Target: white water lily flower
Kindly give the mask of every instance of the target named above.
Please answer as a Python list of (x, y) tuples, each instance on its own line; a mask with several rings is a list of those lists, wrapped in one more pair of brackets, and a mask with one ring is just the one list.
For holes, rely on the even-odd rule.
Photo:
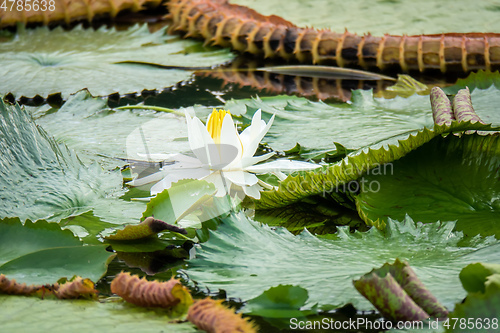
[(186, 112), (189, 144), (192, 151), (196, 157), (181, 155), (175, 155), (175, 159), (170, 155), (154, 154), (156, 158), (164, 157), (166, 161), (175, 161), (175, 163), (163, 166), (159, 172), (129, 182), (130, 185), (137, 186), (157, 182), (151, 189), (151, 194), (155, 195), (171, 187), (172, 183), (187, 178), (205, 180), (214, 184), (217, 189), (216, 196), (223, 196), (233, 191), (243, 190), (244, 194), (256, 199), (260, 199), (260, 192), (264, 187), (271, 188), (273, 187), (258, 179), (255, 174), (273, 173), (281, 179), (286, 177), (282, 171), (312, 170), (321, 166), (312, 163), (286, 160), (278, 160), (262, 164), (256, 164), (271, 157), (275, 153), (270, 153), (258, 156), (254, 156), (260, 142), (273, 123), (274, 115), (267, 124), (261, 118), (261, 109), (254, 113), (251, 125), (241, 133), (238, 132), (229, 111), (222, 110), (218, 111), (214, 109), (208, 119), (206, 128), (197, 116), (192, 118)]

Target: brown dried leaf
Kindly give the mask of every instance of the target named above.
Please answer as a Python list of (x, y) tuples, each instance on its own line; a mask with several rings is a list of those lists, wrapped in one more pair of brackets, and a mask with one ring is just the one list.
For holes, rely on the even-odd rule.
[(8, 279), (4, 274), (0, 274), (0, 293), (10, 294), (15, 295), (28, 295), (36, 293), (37, 290), (41, 288), (41, 286), (33, 286), (35, 285), (28, 286), (24, 283), (20, 284), (13, 280)]
[(210, 333), (231, 333), (235, 332), (248, 333), (252, 333), (257, 332), (258, 328), (251, 322), (246, 319), (242, 318), (241, 314), (237, 314), (231, 309), (222, 305), (222, 300), (216, 301), (210, 298), (205, 298), (196, 302), (189, 309), (187, 319), (193, 323), (198, 328)]
[(175, 306), (178, 309), (186, 308), (190, 306), (193, 302), (192, 298), (187, 288), (182, 285), (179, 280), (173, 278), (167, 282), (149, 281), (144, 278), (140, 278), (137, 276), (122, 272), (115, 277), (111, 284), (111, 291), (120, 296), (127, 301), (136, 305), (146, 307), (157, 307), (170, 308)]
[(94, 283), (89, 279), (84, 279), (80, 277), (76, 277), (72, 280), (60, 285), (56, 283), (54, 292), (55, 296), (60, 299), (74, 299), (82, 297), (87, 298), (93, 298), (97, 296), (98, 291), (94, 289)]

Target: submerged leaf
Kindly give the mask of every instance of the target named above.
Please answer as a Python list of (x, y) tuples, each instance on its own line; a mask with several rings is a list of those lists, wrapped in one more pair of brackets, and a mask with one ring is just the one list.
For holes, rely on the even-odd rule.
[(386, 80), (395, 81), (394, 78), (379, 74), (362, 70), (359, 70), (346, 68), (330, 66), (306, 65), (291, 65), (287, 66), (273, 66), (258, 68), (256, 70), (273, 73), (297, 76), (318, 77), (328, 79), (336, 79), (334, 78), (349, 80)]
[(307, 289), (309, 296), (307, 306), (317, 303), (321, 305), (330, 304), (339, 306), (350, 302), (362, 310), (372, 308), (355, 290), (351, 281), (389, 260), (400, 258), (409, 262), (422, 281), (441, 303), (449, 307), (462, 298), (464, 294), (456, 291), (459, 285), (458, 274), (464, 263), (474, 261), (481, 257), (484, 262), (493, 262), (497, 260), (498, 244), (487, 246), (492, 240), (465, 242), (472, 247), (457, 247), (458, 242), (464, 242), (461, 233), (452, 232), (454, 222), (438, 224), (416, 225), (409, 217), (402, 222), (396, 222), (390, 219), (384, 232), (374, 228), (365, 233), (350, 233), (347, 227), (339, 227), (337, 234), (328, 239), (317, 238), (306, 231), (296, 237), (283, 228), (272, 229), (268, 226), (251, 221), (242, 214), (237, 214), (225, 219), (215, 232), (211, 232), (209, 241), (201, 245), (201, 250), (197, 251), (196, 258), (189, 261), (185, 273), (201, 288), (207, 287), (212, 291), (219, 289), (225, 290), (228, 297), (240, 298), (245, 301), (256, 297), (269, 288), (283, 284), (297, 285)]
[[(0, 94), (13, 93), (18, 99), (22, 96), (31, 97), (38, 95), (45, 97), (50, 94), (61, 93), (64, 98), (86, 87), (93, 96), (106, 96), (117, 92), (121, 94), (133, 93), (148, 90), (162, 89), (188, 79), (193, 72), (179, 68), (189, 66), (211, 66), (231, 60), (231, 54), (226, 50), (213, 50), (201, 48), (197, 51), (186, 55), (186, 49), (200, 44), (192, 41), (181, 40), (177, 37), (165, 35), (165, 28), (151, 34), (146, 25), (132, 27), (125, 31), (118, 31), (114, 28), (84, 29), (80, 26), (67, 31), (59, 27), (53, 30), (43, 27), (32, 29), (20, 30), (14, 39), (0, 44)], [(165, 69), (160, 67), (166, 64), (180, 69)]]
[(408, 75), (404, 74), (398, 74), (397, 82), (393, 85), (388, 87), (385, 90), (379, 91), (378, 95), (387, 98), (392, 98), (396, 96), (406, 97), (410, 97), (414, 94), (429, 94), (429, 87)]
[(350, 104), (329, 104), (322, 102), (312, 102), (304, 98), (284, 96), (268, 97), (228, 101), (223, 109), (230, 109), (232, 113), (242, 114), (244, 122), (249, 122), (256, 110), (261, 109), (263, 119), (267, 122), (274, 113), (275, 119), (272, 126), (264, 139), (274, 150), (282, 151), (292, 149), (298, 141), (301, 146), (317, 151), (333, 149), (332, 142), (336, 142), (348, 149), (358, 149), (375, 141), (384, 139), (391, 135), (397, 135), (412, 130), (417, 130), (433, 126), (428, 96), (414, 95), (408, 98), (397, 97), (393, 99), (374, 98), (372, 91), (355, 90)]

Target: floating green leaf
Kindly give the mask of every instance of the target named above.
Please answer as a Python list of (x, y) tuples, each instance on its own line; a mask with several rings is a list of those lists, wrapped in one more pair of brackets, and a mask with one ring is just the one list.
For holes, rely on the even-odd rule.
[(474, 239), (467, 243), (469, 247), (457, 247), (458, 242), (464, 242), (461, 233), (453, 232), (454, 222), (438, 224), (416, 225), (408, 218), (402, 222), (396, 222), (390, 219), (384, 233), (374, 228), (365, 233), (356, 232), (352, 234), (346, 227), (339, 227), (336, 235), (332, 235), (329, 240), (318, 238), (305, 231), (296, 237), (281, 227), (274, 231), (268, 226), (251, 221), (241, 213), (227, 217), (215, 232), (211, 232), (209, 241), (202, 244), (195, 259), (189, 261), (186, 273), (201, 288), (208, 287), (212, 292), (221, 289), (226, 291), (228, 297), (240, 298), (245, 301), (256, 297), (268, 288), (282, 284), (298, 285), (308, 290), (309, 296), (308, 307), (317, 302), (321, 305), (330, 304), (339, 306), (351, 302), (361, 309), (372, 308), (355, 290), (351, 282), (371, 269), (396, 258), (408, 261), (422, 281), (441, 303), (449, 307), (462, 298), (464, 294), (456, 291), (459, 285), (458, 274), (464, 263), (476, 261), (479, 257), (486, 262), (496, 261), (499, 244), (490, 245), (495, 239), (480, 240)]
[(496, 135), (482, 136), (476, 134), (459, 137), (451, 134), (445, 138), (437, 137), (399, 160), (392, 162), (390, 172), (378, 175), (368, 174), (362, 177), (365, 184), (376, 184), (372, 187), (362, 186), (360, 194), (356, 198), (359, 213), (369, 225), (382, 226), (386, 218), (401, 219), (407, 214), (417, 221), (428, 222), (457, 220), (456, 229), (464, 232), (467, 236), (482, 235), (495, 235), (500, 238), (500, 225), (497, 220), (500, 209), (500, 185), (498, 181), (500, 169), (500, 137)]
[(146, 210), (143, 214), (142, 219), (152, 216), (172, 224), (178, 221), (186, 215), (200, 206), (204, 202), (212, 198), (216, 192), (215, 185), (202, 180), (190, 179), (184, 179), (175, 183), (168, 189), (160, 193), (150, 200)]
[(494, 274), (500, 274), (500, 264), (495, 264), (475, 263), (467, 265), (460, 273), (460, 279), (464, 288), (468, 292), (485, 292), (485, 285), (488, 279), (488, 277)]
[(34, 223), (27, 221), (23, 226), (18, 219), (6, 219), (0, 221), (0, 274), (4, 274), (10, 279), (14, 279), (18, 282), (30, 284), (53, 284), (62, 277), (70, 278), (75, 275), (91, 279), (93, 281), (98, 281), (106, 271), (108, 262), (113, 255), (105, 250), (104, 245), (93, 245), (85, 246), (70, 232), (66, 230), (61, 230), (58, 224), (41, 221)]
[(67, 31), (59, 27), (53, 30), (43, 27), (32, 29), (20, 29), (12, 40), (0, 44), (0, 94), (12, 93), (18, 97), (24, 96), (31, 97), (38, 95), (45, 97), (50, 94), (61, 93), (64, 98), (86, 87), (95, 96), (105, 96), (117, 92), (121, 94), (132, 93), (144, 90), (162, 89), (189, 78), (192, 72), (180, 69), (165, 69), (160, 66), (187, 67), (211, 66), (231, 60), (231, 54), (226, 50), (221, 49), (213, 50), (201, 47), (199, 43), (165, 35), (165, 28), (153, 33), (149, 33), (147, 25), (137, 25), (125, 31), (118, 31), (114, 28), (84, 29), (80, 26)]
[(31, 297), (7, 296), (0, 296), (0, 306), (2, 310), (0, 314), (0, 332), (23, 332), (27, 331), (38, 332), (66, 333), (71, 331), (76, 332), (96, 332), (119, 333), (134, 331), (138, 331), (146, 333), (157, 333), (162, 331), (172, 333), (185, 333), (198, 332), (191, 323), (171, 323), (166, 312), (161, 310), (154, 310), (128, 305), (122, 302), (97, 302), (85, 300), (54, 300), (48, 299), (42, 300)]
[(493, 86), (497, 89), (500, 89), (500, 73), (497, 71), (495, 72), (480, 70), (479, 71), (470, 73), (468, 77), (464, 79), (459, 79), (454, 85), (447, 87), (443, 89), (446, 93), (451, 94), (455, 94), (461, 89), (468, 87), (473, 92), (476, 88), (481, 89), (487, 89)]
[[(151, 160), (147, 153), (179, 153), (190, 149), (187, 141), (178, 141), (179, 138), (187, 137), (187, 127), (185, 123), (185, 117), (180, 117), (174, 114), (141, 109), (115, 111), (109, 109), (106, 100), (99, 98), (92, 97), (88, 91), (81, 91), (70, 97), (57, 112), (40, 115), (36, 120), (43, 128), (61, 142), (76, 150), (83, 159), (93, 161), (97, 160), (101, 164), (111, 167), (122, 166), (126, 163), (123, 159), (138, 160)], [(150, 166), (145, 162), (145, 167)]]
[(306, 316), (317, 312), (313, 310), (301, 310), (308, 300), (308, 294), (307, 290), (299, 286), (285, 285), (278, 285), (278, 286), (270, 288), (257, 297), (252, 299), (247, 302), (242, 312), (247, 315), (260, 316), (275, 326), (282, 328), (290, 328), (290, 318), (295, 318), (299, 320), (305, 320)]
[(28, 220), (23, 225), (18, 218), (7, 218), (0, 221), (0, 266), (5, 263), (20, 256), (45, 249), (55, 247), (63, 247), (80, 246), (81, 244), (78, 238), (74, 236), (72, 232), (68, 230), (61, 230), (61, 227), (56, 223), (49, 223), (42, 220), (35, 223)]
[(264, 139), (274, 150), (291, 150), (298, 141), (301, 146), (316, 150), (332, 149), (332, 143), (336, 142), (348, 149), (357, 149), (390, 136), (433, 126), (428, 96), (414, 95), (408, 98), (397, 97), (393, 99), (374, 98), (372, 91), (353, 90), (352, 103), (348, 104), (327, 104), (323, 102), (312, 102), (304, 98), (286, 96), (268, 97), (228, 101), (224, 107), (234, 114), (242, 114), (245, 119), (250, 119), (257, 109), (261, 109), (266, 121), (275, 113), (275, 119), (272, 126)]
[(22, 220), (51, 219), (58, 220), (93, 210), (95, 215), (101, 217), (106, 221), (120, 224), (132, 221), (138, 217), (143, 208), (141, 204), (132, 203), (117, 199), (123, 192), (121, 175), (119, 171), (105, 172), (97, 165), (85, 166), (72, 151), (63, 145), (59, 145), (40, 127), (36, 125), (30, 115), (18, 105), (12, 106), (0, 101), (0, 147), (2, 151), (0, 162), (0, 217), (18, 217)]
[(75, 216), (71, 216), (59, 221), (59, 224), (62, 228), (70, 230), (87, 244), (101, 244), (101, 242), (98, 238), (98, 236), (104, 229), (109, 228), (116, 227), (116, 224), (102, 221), (99, 217), (95, 216), (92, 211), (91, 211)]
[[(403, 134), (359, 150), (350, 154), (340, 162), (331, 165), (318, 171), (304, 172), (294, 176), (290, 176), (282, 182), (276, 190), (262, 192), (260, 200), (256, 202), (256, 207), (260, 209), (274, 208), (287, 205), (311, 195), (321, 195), (325, 196), (335, 192), (338, 187), (349, 189), (345, 184), (356, 180), (366, 173), (370, 173), (374, 176), (383, 174), (389, 177), (392, 172), (393, 164), (387, 164), (399, 159), (412, 151), (444, 133), (455, 132), (461, 132), (467, 130), (476, 130), (493, 131), (500, 130), (500, 127), (493, 127), (479, 123), (453, 122), (450, 126), (442, 125), (436, 125), (433, 130), (427, 128), (408, 134)], [(378, 189), (369, 185), (378, 183), (371, 182), (371, 178), (363, 177), (364, 184), (368, 187), (368, 191), (373, 192)], [(425, 157), (421, 162), (425, 164)]]
[(278, 285), (280, 286), (273, 287), (265, 291), (259, 296), (253, 299), (249, 300), (245, 306), (244, 313), (262, 316), (270, 318), (287, 318), (304, 316), (300, 309), (301, 307), (305, 305), (308, 298), (308, 294), (307, 290), (299, 286), (285, 285)]

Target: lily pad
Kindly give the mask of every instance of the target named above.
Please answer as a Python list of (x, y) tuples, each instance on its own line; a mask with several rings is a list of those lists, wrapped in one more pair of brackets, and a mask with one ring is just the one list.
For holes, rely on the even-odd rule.
[(476, 3), (465, 0), (438, 2), (417, 2), (410, 0), (378, 1), (374, 2), (368, 0), (347, 2), (339, 0), (328, 1), (318, 0), (305, 1), (301, 0), (294, 0), (288, 1), (286, 7), (276, 2), (261, 0), (235, 0), (230, 3), (248, 6), (265, 15), (278, 15), (300, 26), (312, 26), (316, 28), (330, 28), (335, 31), (342, 32), (346, 29), (361, 34), (370, 32), (374, 35), (395, 34), (426, 34), (449, 32), (488, 32), (500, 30), (500, 24), (497, 19), (499, 7), (491, 3), (486, 2)]
[(412, 131), (389, 138), (368, 146), (350, 154), (341, 161), (327, 166), (322, 169), (305, 172), (290, 176), (280, 183), (276, 189), (263, 192), (260, 200), (256, 202), (256, 208), (265, 209), (285, 206), (310, 196), (320, 195), (324, 197), (335, 194), (339, 190), (356, 194), (364, 186), (366, 191), (374, 192), (378, 191), (378, 183), (370, 180), (364, 176), (365, 174), (390, 176), (393, 172), (393, 166), (392, 162), (401, 158), (412, 151), (444, 133), (461, 132), (468, 130), (499, 131), (500, 127), (494, 127), (480, 123), (460, 122), (452, 122), (450, 126), (442, 125), (435, 125), (433, 130), (426, 128), (419, 131)]
[(0, 274), (4, 274), (10, 279), (15, 279), (18, 283), (37, 284), (52, 284), (56, 282), (62, 277), (70, 278), (75, 275), (91, 279), (93, 281), (97, 281), (107, 272), (107, 264), (114, 255), (106, 251), (104, 245), (92, 245), (84, 246), (71, 232), (61, 230), (58, 224), (41, 221), (34, 223), (27, 221), (23, 226), (18, 219), (7, 219), (0, 221), (0, 254), (2, 259), (0, 263)]
[(278, 285), (280, 286), (270, 288), (257, 297), (251, 300), (249, 300), (244, 309), (244, 313), (249, 314), (257, 315), (269, 318), (285, 318), (300, 317), (305, 315), (299, 309), (304, 306), (308, 298), (308, 294), (307, 290), (298, 286), (286, 285)]
[(458, 79), (454, 85), (447, 87), (443, 89), (446, 93), (451, 94), (455, 94), (461, 89), (468, 87), (472, 91), (476, 89), (476, 88), (485, 90), (493, 86), (497, 89), (500, 89), (500, 73), (497, 71), (495, 72), (481, 70), (472, 73), (466, 78), (462, 79)]
[(313, 310), (300, 310), (306, 303), (308, 298), (308, 294), (307, 290), (299, 286), (285, 285), (278, 285), (280, 286), (270, 288), (257, 297), (248, 301), (242, 311), (247, 315), (259, 316), (263, 318), (274, 326), (283, 329), (290, 329), (291, 318), (302, 321), (307, 320), (306, 316), (317, 313)]
[(200, 43), (187, 40), (182, 40), (178, 37), (165, 35), (165, 28), (150, 34), (146, 25), (137, 25), (125, 31), (118, 31), (114, 28), (86, 29), (79, 26), (67, 31), (59, 27), (50, 31), (47, 27), (32, 29), (19, 29), (17, 35), (9, 41), (0, 43), (0, 94), (12, 93), (18, 98), (22, 96), (33, 97), (37, 95), (45, 97), (50, 94), (61, 93), (64, 98), (86, 87), (93, 96), (105, 96), (117, 92), (121, 94), (133, 93), (148, 90), (162, 89), (188, 79), (193, 72), (189, 70), (164, 68), (160, 66), (187, 67), (208, 67), (228, 61), (232, 57), (228, 50), (220, 49), (210, 49), (202, 47)]
[(94, 214), (109, 222), (122, 224), (128, 222), (136, 221), (143, 209), (143, 204), (127, 202), (117, 198), (124, 193), (120, 171), (106, 172), (96, 164), (89, 166), (84, 165), (73, 152), (64, 145), (60, 145), (40, 127), (36, 125), (30, 115), (18, 105), (12, 106), (0, 101), (0, 145), (2, 152), (0, 159), (0, 199), (0, 217), (18, 217), (22, 220), (48, 219), (57, 221), (70, 216), (75, 216), (94, 209)]
[(245, 122), (249, 120), (257, 109), (261, 109), (266, 122), (275, 113), (275, 119), (273, 125), (264, 139), (274, 150), (285, 150), (292, 149), (297, 142), (304, 147), (320, 150), (333, 148), (333, 142), (339, 143), (348, 149), (356, 149), (397, 134), (433, 126), (430, 105), (428, 96), (414, 95), (408, 98), (397, 97), (393, 99), (374, 98), (372, 91), (355, 90), (350, 104), (327, 104), (323, 102), (312, 102), (304, 98), (286, 96), (268, 97), (228, 101), (224, 107), (234, 114), (242, 115)]
[(240, 213), (226, 218), (216, 231), (211, 231), (209, 242), (201, 244), (201, 250), (197, 251), (196, 258), (189, 261), (185, 273), (202, 289), (207, 288), (213, 292), (219, 289), (225, 290), (228, 297), (239, 298), (244, 301), (254, 298), (269, 288), (283, 284), (289, 284), (303, 287), (309, 292), (308, 308), (317, 303), (321, 305), (330, 304), (339, 306), (350, 302), (360, 309), (372, 309), (372, 306), (352, 287), (352, 281), (372, 269), (396, 258), (408, 261), (424, 284), (444, 306), (451, 307), (464, 296), (464, 292), (460, 292), (458, 274), (465, 263), (476, 261), (480, 257), (483, 262), (493, 262), (497, 260), (498, 243), (492, 237), (485, 240), (474, 239), (467, 243), (467, 247), (458, 247), (457, 244), (463, 240), (461, 233), (453, 232), (454, 222), (437, 224), (417, 225), (408, 217), (402, 223), (388, 219), (387, 231), (383, 232), (373, 228), (365, 233), (358, 232), (350, 233), (347, 227), (338, 227), (338, 232), (329, 239), (318, 238), (305, 231), (296, 237), (283, 228), (271, 229), (271, 227), (253, 222)]
[(44, 332), (65, 333), (70, 331), (79, 332), (96, 332), (119, 333), (126, 331), (138, 331), (146, 333), (155, 333), (163, 331), (174, 333), (184, 333), (199, 332), (191, 323), (171, 323), (169, 318), (165, 311), (148, 309), (129, 305), (123, 302), (97, 302), (85, 300), (54, 300), (48, 299), (42, 300), (34, 297), (0, 296), (0, 306), (3, 310), (0, 314), (0, 331), (5, 332)]
[(500, 265), (496, 264), (474, 263), (475, 264), (470, 264), (463, 269), (460, 274), (460, 279), (464, 288), (468, 292), (485, 292), (485, 285), (488, 279), (488, 277), (494, 274), (500, 274)]
[[(76, 150), (81, 158), (87, 162), (96, 161), (108, 168), (126, 165), (126, 159), (135, 160), (146, 160), (155, 161), (147, 153), (178, 153), (189, 150), (188, 142), (181, 139), (187, 137), (187, 128), (185, 124), (185, 118), (174, 114), (144, 109), (116, 110), (109, 109), (106, 100), (99, 98), (92, 97), (89, 92), (84, 90), (70, 96), (60, 109), (55, 112), (44, 114), (37, 113), (36, 122), (59, 141)], [(144, 169), (150, 165), (145, 161)]]
[(500, 225), (497, 218), (500, 213), (500, 185), (499, 181), (500, 141), (498, 135), (482, 136), (475, 134), (459, 137), (451, 134), (445, 138), (437, 137), (399, 160), (392, 162), (390, 173), (377, 175), (369, 174), (362, 177), (365, 183), (375, 185), (362, 187), (361, 192), (356, 198), (359, 213), (368, 224), (380, 226), (387, 218), (402, 219), (408, 213), (414, 220), (427, 223), (438, 221), (458, 221), (455, 228), (464, 232), (467, 236), (482, 235), (494, 235), (500, 239)]
[[(500, 265), (490, 265), (482, 263), (470, 264), (462, 270), (460, 277), (464, 286), (469, 292), (464, 301), (457, 304), (453, 312), (449, 314), (449, 319), (442, 324), (446, 328), (446, 332), (469, 332), (473, 330), (487, 332), (498, 332), (500, 327), (498, 315), (500, 308), (500, 274), (498, 274)], [(483, 284), (479, 291), (475, 287), (471, 289), (471, 278), (475, 277), (480, 279), (476, 281), (482, 280)], [(489, 275), (484, 275), (484, 271), (490, 271)]]

